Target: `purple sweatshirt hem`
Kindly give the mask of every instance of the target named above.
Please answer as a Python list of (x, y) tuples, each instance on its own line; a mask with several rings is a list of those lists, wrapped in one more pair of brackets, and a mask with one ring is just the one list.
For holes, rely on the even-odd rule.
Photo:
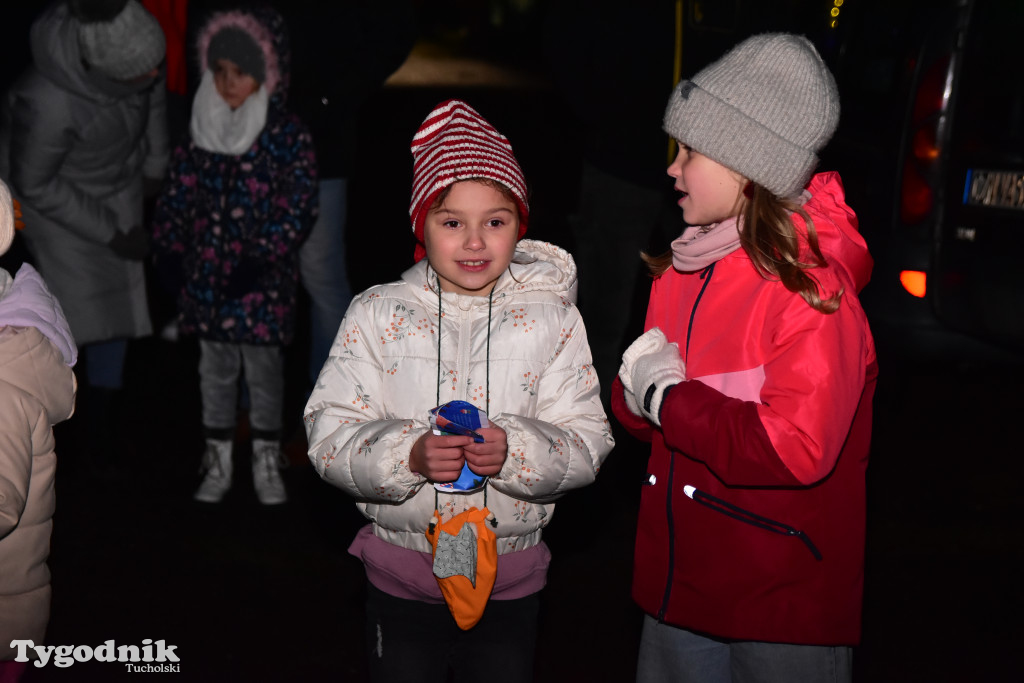
[[(367, 578), (376, 588), (395, 597), (443, 605), (444, 600), (433, 573), (431, 554), (399, 547), (376, 537), (369, 524), (358, 531), (347, 552), (363, 561)], [(491, 595), (491, 600), (511, 600), (525, 597), (541, 590), (546, 584), (547, 572), (551, 557), (548, 547), (543, 541), (537, 545), (522, 551), (499, 555), (495, 585)]]

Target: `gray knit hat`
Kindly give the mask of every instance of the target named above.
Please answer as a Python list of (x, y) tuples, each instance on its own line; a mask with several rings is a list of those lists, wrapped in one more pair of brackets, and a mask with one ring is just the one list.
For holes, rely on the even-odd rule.
[(162, 28), (156, 18), (136, 0), (128, 0), (121, 11), (111, 19), (104, 21), (81, 21), (78, 32), (81, 55), (91, 68), (109, 78), (117, 80), (128, 80), (145, 74), (160, 64), (165, 55), (165, 40)]
[(663, 129), (675, 139), (764, 187), (779, 197), (793, 197), (803, 189), (818, 163), (817, 153), (832, 136), (838, 123), (840, 109), (838, 91), (832, 75), (809, 40), (793, 34), (760, 34), (747, 39), (690, 79), (682, 81), (671, 94), (664, 118)]

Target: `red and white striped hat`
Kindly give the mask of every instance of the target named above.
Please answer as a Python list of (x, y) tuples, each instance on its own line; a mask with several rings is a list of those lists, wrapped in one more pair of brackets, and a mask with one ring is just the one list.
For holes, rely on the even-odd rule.
[(411, 223), (417, 242), (415, 257), (417, 262), (425, 256), (424, 239), (424, 224), (427, 213), (439, 193), (454, 182), (476, 178), (486, 178), (505, 185), (515, 195), (519, 210), (520, 224), (518, 238), (522, 238), (527, 228), (529, 209), (527, 200), (525, 179), (508, 140), (470, 106), (461, 100), (452, 99), (441, 103), (426, 117), (412, 141), (411, 150), (414, 160), (412, 195), (410, 210)]

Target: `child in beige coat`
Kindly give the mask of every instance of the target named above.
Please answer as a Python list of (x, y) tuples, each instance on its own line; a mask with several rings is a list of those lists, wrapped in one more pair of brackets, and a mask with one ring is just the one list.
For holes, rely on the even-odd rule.
[[(72, 367), (77, 359), (77, 350), (60, 306), (32, 265), (22, 265), (13, 279), (7, 271), (0, 268), (0, 681), (16, 681), (28, 663), (13, 661), (16, 652), (10, 647), (12, 640), (31, 640), (37, 645), (43, 644), (50, 611), (50, 575), (47, 563), (55, 502), (54, 482), (56, 463), (52, 425), (69, 418), (73, 412), (76, 386)], [(8, 189), (0, 180), (0, 255), (9, 250), (14, 232), (14, 210)]]

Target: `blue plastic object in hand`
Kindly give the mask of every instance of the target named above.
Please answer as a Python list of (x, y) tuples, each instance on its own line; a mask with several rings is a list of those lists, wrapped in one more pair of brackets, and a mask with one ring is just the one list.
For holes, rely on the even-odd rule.
[[(430, 421), (434, 434), (463, 435), (472, 436), (475, 442), (483, 443), (485, 439), (475, 430), (488, 424), (487, 414), (467, 401), (456, 400), (441, 405), (430, 410)], [(471, 492), (484, 487), (487, 477), (473, 472), (465, 463), (459, 476), (454, 482), (434, 483), (435, 489), (444, 492)]]

